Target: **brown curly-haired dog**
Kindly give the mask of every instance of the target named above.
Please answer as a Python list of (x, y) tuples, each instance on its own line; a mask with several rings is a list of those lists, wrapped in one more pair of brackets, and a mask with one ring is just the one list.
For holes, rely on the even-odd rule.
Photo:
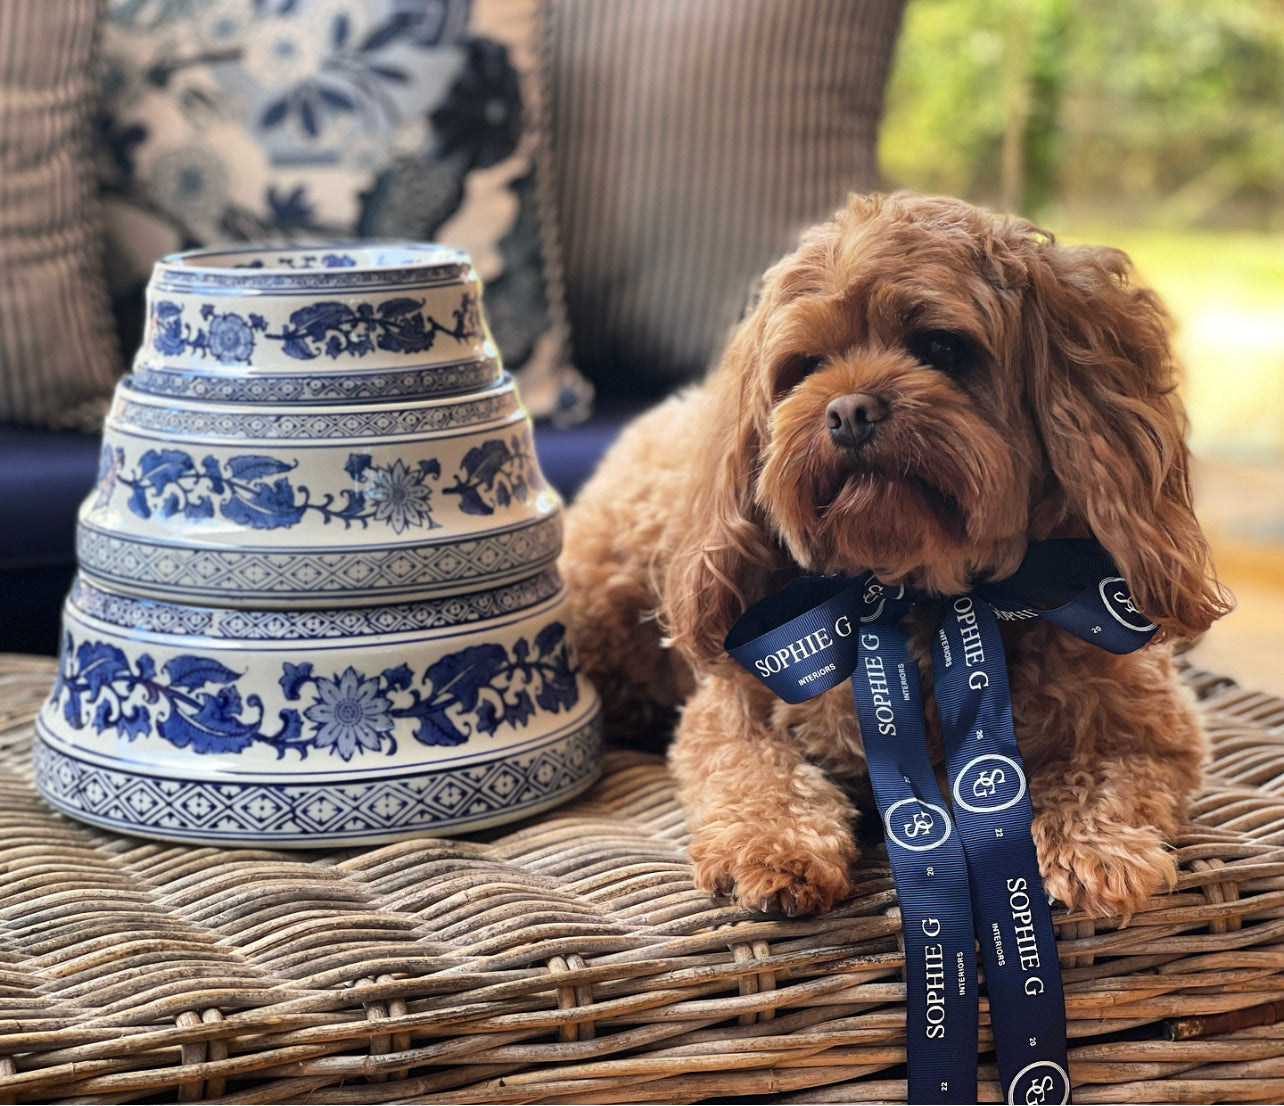
[[(692, 834), (690, 853), (699, 887), (764, 910), (824, 911), (849, 891), (857, 803), (873, 807), (852, 696), (842, 685), (804, 704), (785, 705), (725, 656), (723, 637), (744, 609), (801, 573), (863, 573), (948, 596), (1015, 571), (1030, 539), (1095, 536), (1114, 557), (1139, 607), (1161, 628), (1153, 643), (1134, 655), (1111, 656), (1043, 622), (1002, 624), (1017, 734), (1029, 777), (1037, 848), (1048, 892), (1096, 915), (1129, 915), (1176, 874), (1166, 846), (1200, 777), (1205, 746), (1196, 716), (1174, 677), (1171, 640), (1197, 635), (1228, 609), (1195, 518), (1166, 317), (1152, 292), (1129, 284), (1126, 255), (1112, 249), (1056, 246), (1052, 236), (1022, 220), (999, 218), (956, 200), (896, 196), (857, 197), (766, 274), (761, 298), (707, 382), (660, 405), (626, 430), (569, 512), (563, 569), (573, 593), (576, 643), (607, 704), (609, 732), (623, 738), (655, 726), (664, 708), (682, 707), (671, 762)], [(928, 636), (937, 614), (925, 610), (915, 627), (934, 761), (944, 761), (932, 700)]]

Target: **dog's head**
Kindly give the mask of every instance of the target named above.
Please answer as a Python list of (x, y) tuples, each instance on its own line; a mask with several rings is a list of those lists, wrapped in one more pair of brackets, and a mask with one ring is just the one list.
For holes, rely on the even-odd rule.
[(1228, 609), (1192, 510), (1184, 416), (1177, 398), (1166, 316), (1152, 292), (1129, 283), (1129, 260), (1116, 249), (1057, 246), (1051, 235), (1022, 220), (1003, 219), (953, 199), (857, 196), (831, 221), (807, 233), (796, 252), (767, 271), (759, 304), (739, 329), (712, 380), (714, 424), (708, 427), (711, 471), (698, 516), (707, 522), (672, 559), (666, 590), (666, 614), (672, 638), (698, 660), (717, 662), (727, 628), (789, 561), (808, 572), (876, 572), (881, 579), (949, 595), (1016, 570), (1029, 539), (1094, 535), (1115, 558), (1139, 605), (1168, 635), (1195, 636)]

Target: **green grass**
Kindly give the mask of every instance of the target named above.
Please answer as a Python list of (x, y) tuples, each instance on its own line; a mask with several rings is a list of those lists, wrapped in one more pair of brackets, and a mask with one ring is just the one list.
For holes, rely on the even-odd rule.
[(1059, 236), (1067, 241), (1103, 243), (1119, 247), (1131, 255), (1142, 276), (1165, 295), (1175, 309), (1177, 303), (1197, 303), (1208, 296), (1284, 314), (1284, 237), (1241, 231), (1187, 231), (1140, 229), (1114, 226), (1092, 226)]
[(1096, 225), (1077, 228), (1060, 236), (1064, 241), (1105, 243), (1129, 252), (1141, 278), (1161, 295), (1178, 324), (1177, 349), (1185, 369), (1184, 397), (1191, 415), (1193, 447), (1206, 455), (1284, 461), (1284, 236), (1235, 231), (1175, 231)]

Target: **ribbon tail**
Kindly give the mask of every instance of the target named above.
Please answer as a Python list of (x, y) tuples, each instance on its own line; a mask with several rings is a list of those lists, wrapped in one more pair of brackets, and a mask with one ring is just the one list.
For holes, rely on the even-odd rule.
[(895, 612), (888, 610), (877, 623), (861, 627), (859, 661), (851, 680), (872, 785), (883, 825), (901, 912), (907, 987), (907, 1040), (908, 1098), (913, 1103), (973, 1103), (977, 1093), (978, 988), (971, 903), (962, 845), (941, 796), (926, 747), (917, 664), (910, 653), (905, 631), (894, 621)]
[(1031, 834), (1032, 805), (1013, 726), (1005, 656), (997, 620), (987, 603), (963, 595), (947, 603), (933, 645), (935, 692), (944, 734), (953, 808), (968, 867), (977, 932), (986, 967), (987, 992), (1005, 1102), (1064, 1103), (1070, 1101), (1064, 1001), (1051, 915)]

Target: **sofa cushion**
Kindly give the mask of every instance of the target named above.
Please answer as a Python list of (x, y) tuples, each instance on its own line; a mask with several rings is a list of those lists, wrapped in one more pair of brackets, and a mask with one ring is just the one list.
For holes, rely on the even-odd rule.
[(110, 0), (104, 46), (107, 79), (104, 121), (107, 220), (114, 264), (111, 276), (132, 348), (141, 333), (142, 287), (156, 258), (175, 249), (234, 240), (316, 241), (357, 236), (435, 240), (468, 249), (484, 281), (491, 330), (533, 413), (546, 414), (583, 404), (588, 389), (565, 365), (560, 293), (550, 289), (544, 255), (546, 235), (537, 213), (535, 168), (534, 37), (537, 0), (211, 0), (198, 4)]
[(5, 0), (0, 5), (0, 423), (73, 424), (103, 408), (120, 364), (102, 269), (101, 217), (94, 191), (89, 121), (96, 85), (91, 75), (98, 22), (98, 0)]
[(850, 192), (875, 186), (875, 150), (884, 86), (904, 2), (896, 0), (548, 0), (548, 54), (543, 72), (550, 118), (551, 178), (565, 267), (568, 310), (575, 361), (603, 394), (657, 394), (704, 371), (725, 340), (762, 269), (793, 246), (801, 229), (830, 216)]
[(626, 424), (643, 410), (646, 405), (636, 400), (607, 398), (597, 403), (591, 417), (575, 425), (561, 428), (537, 424), (535, 431), (535, 442), (541, 470), (548, 481), (569, 504), (582, 485), (591, 475), (606, 452)]
[(0, 527), (0, 575), (21, 568), (73, 565), (75, 516), (78, 506), (94, 485), (101, 448), (99, 437), (78, 433), (0, 426), (0, 501), (6, 504), (6, 516), (12, 524)]

